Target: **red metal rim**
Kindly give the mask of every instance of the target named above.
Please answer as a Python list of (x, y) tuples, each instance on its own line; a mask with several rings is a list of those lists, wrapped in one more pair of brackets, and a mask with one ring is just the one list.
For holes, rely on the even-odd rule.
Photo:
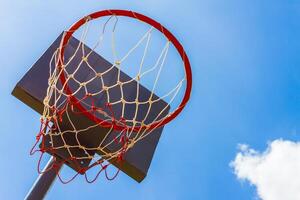
[[(97, 123), (101, 123), (101, 126), (114, 126), (114, 130), (122, 130), (126, 128), (132, 129), (136, 131), (147, 128), (149, 130), (162, 126), (174, 119), (183, 109), (187, 103), (190, 97), (192, 85), (192, 75), (190, 63), (185, 51), (183, 47), (173, 34), (169, 31), (163, 26), (159, 23), (152, 19), (146, 16), (132, 11), (126, 10), (105, 10), (96, 12), (84, 17), (70, 27), (65, 33), (60, 45), (59, 62), (58, 67), (61, 71), (61, 66), (63, 65), (64, 61), (63, 62), (65, 46), (68, 42), (70, 38), (76, 30), (86, 23), (87, 17), (91, 20), (101, 17), (110, 16), (112, 15), (130, 17), (142, 21), (152, 26), (162, 33), (176, 48), (183, 61), (185, 70), (186, 78), (187, 82), (186, 89), (184, 96), (180, 104), (176, 110), (166, 117), (158, 121), (147, 126), (141, 126), (129, 127), (124, 125), (115, 124), (112, 122), (108, 122), (96, 117), (92, 114), (86, 111), (86, 109), (79, 103), (75, 104), (78, 109), (91, 120)], [(66, 79), (64, 73), (61, 73), (60, 78), (63, 86), (66, 82)], [(66, 83), (65, 89), (64, 89), (67, 94), (72, 94), (70, 89)], [(72, 102), (78, 102), (77, 98), (71, 95), (69, 100)]]

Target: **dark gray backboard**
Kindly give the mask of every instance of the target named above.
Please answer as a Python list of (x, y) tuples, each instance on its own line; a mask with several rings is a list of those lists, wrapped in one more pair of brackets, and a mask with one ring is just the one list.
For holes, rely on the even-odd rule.
[[(45, 96), (48, 85), (49, 71), (49, 63), (52, 56), (55, 51), (59, 46), (62, 35), (62, 33), (47, 50), (16, 85), (12, 93), (17, 98), (40, 114), (43, 112), (43, 100)], [(124, 160), (121, 164), (115, 160), (110, 161), (115, 165), (132, 178), (139, 182), (144, 179), (151, 163), (152, 158), (162, 132), (163, 127), (160, 127), (152, 132), (149, 136), (139, 142), (125, 154)], [(99, 135), (106, 133), (108, 129), (98, 127), (89, 132), (89, 136), (82, 139), (86, 145), (93, 144), (97, 144)], [(94, 63), (99, 69), (96, 70), (104, 70), (112, 65), (98, 54), (94, 52), (89, 56), (89, 61)], [(78, 46), (79, 42), (76, 38), (72, 37), (69, 42), (68, 47), (65, 51), (65, 56), (73, 55), (76, 47)], [(75, 115), (71, 117), (81, 122), (83, 127), (94, 122), (92, 122), (83, 115)], [(146, 99), (150, 96), (151, 92), (142, 86), (140, 89), (140, 98)], [(126, 94), (128, 95), (124, 98), (134, 99), (135, 98), (130, 91), (135, 87), (136, 83), (135, 81), (128, 88)], [(161, 99), (156, 105), (155, 113), (168, 105)], [(106, 77), (106, 81), (111, 82), (115, 81), (116, 69), (115, 69)], [(61, 151), (55, 152), (58, 157), (64, 158), (70, 156), (63, 148)], [(90, 160), (84, 160), (80, 167), (84, 167), (90, 165)], [(122, 72), (121, 77), (122, 80), (132, 79), (129, 76)], [(78, 149), (74, 149), (74, 153), (80, 157), (84, 153)], [(78, 170), (78, 166), (71, 162), (66, 163), (75, 170)], [(131, 115), (132, 109), (128, 108), (126, 111), (127, 118)], [(83, 79), (92, 75), (87, 73), (81, 73)], [(120, 98), (118, 95), (118, 90), (113, 93), (113, 98)], [(113, 151), (115, 147), (108, 147), (107, 151)], [(169, 106), (164, 112), (163, 116), (167, 114), (169, 110)], [(47, 134), (46, 141), (46, 146), (50, 139)], [(65, 124), (61, 126), (66, 129), (67, 129), (69, 125)], [(118, 114), (119, 107), (115, 107), (115, 112)], [(72, 144), (72, 140), (71, 136), (67, 140)], [(91, 152), (89, 154), (99, 153), (101, 156), (100, 152)], [(118, 134), (115, 130), (112, 136)], [(93, 83), (89, 87), (93, 90)], [(98, 99), (106, 99), (103, 96)], [(77, 55), (81, 60), (81, 55)], [(154, 99), (159, 98), (154, 95)], [(60, 142), (58, 138), (55, 142)], [(90, 50), (87, 46), (83, 47)], [(151, 121), (151, 117), (147, 120)], [(155, 117), (155, 115), (151, 115), (150, 116)]]

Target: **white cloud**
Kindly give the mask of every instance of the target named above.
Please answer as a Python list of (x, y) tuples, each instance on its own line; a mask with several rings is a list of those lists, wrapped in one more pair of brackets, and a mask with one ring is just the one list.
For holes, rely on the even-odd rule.
[(239, 151), (236, 156), (234, 161), (229, 164), (234, 170), (235, 175), (241, 180), (247, 180), (251, 185), (255, 185), (257, 189), (257, 193), (260, 198), (264, 200), (300, 200), (300, 142), (296, 142), (280, 140), (276, 140), (270, 143), (266, 151), (262, 153), (255, 151), (245, 144), (239, 145)]

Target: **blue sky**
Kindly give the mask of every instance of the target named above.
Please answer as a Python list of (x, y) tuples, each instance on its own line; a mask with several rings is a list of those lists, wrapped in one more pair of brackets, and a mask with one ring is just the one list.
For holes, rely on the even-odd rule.
[(169, 0), (119, 1), (112, 0), (108, 1), (58, 0), (36, 1), (0, 0), (0, 58), (1, 71), (0, 76), (0, 88), (1, 92), (0, 139), (1, 164), (0, 199), (22, 199), (37, 176), (36, 165), (37, 157), (28, 155), (39, 127), (39, 115), (9, 94), (17, 82), (57, 36), (78, 18), (94, 11), (111, 8), (128, 9), (143, 13), (159, 21), (171, 30), (183, 44), (190, 58), (193, 72), (193, 87), (191, 99), (186, 108), (178, 118), (166, 126), (153, 160), (147, 177), (140, 185), (122, 173), (113, 183), (101, 178), (95, 184), (87, 184), (82, 177), (67, 185), (63, 185), (57, 180), (48, 195), (46, 199), (147, 199), (204, 199), (211, 200), (228, 199), (232, 200), (251, 199), (255, 196), (255, 188), (237, 180), (229, 164), (235, 157), (238, 143), (245, 143), (258, 150), (264, 150), (268, 142), (280, 138), (297, 142), (300, 137), (300, 2), (292, 0), (241, 1), (235, 0), (201, 0), (173, 1)]

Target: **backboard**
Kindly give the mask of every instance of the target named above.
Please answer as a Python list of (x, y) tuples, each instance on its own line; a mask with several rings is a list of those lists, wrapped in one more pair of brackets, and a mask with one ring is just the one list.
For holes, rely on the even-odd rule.
[[(50, 46), (45, 52), (24, 76), (16, 85), (12, 93), (17, 98), (40, 114), (42, 114), (44, 106), (43, 101), (45, 97), (48, 85), (49, 71), (49, 63), (52, 56), (59, 46), (63, 34), (61, 34)], [(112, 164), (137, 181), (140, 182), (144, 179), (150, 166), (152, 158), (162, 132), (163, 127), (159, 127), (153, 131), (150, 135), (138, 143), (125, 154), (124, 160), (121, 164), (115, 160), (111, 160)], [(100, 141), (99, 137), (104, 137), (103, 134), (108, 131), (103, 127), (98, 126), (97, 128), (89, 131), (80, 139), (87, 145), (96, 145)], [(97, 67), (103, 70), (112, 65), (97, 53), (93, 52), (90, 57), (93, 63), (97, 63)], [(81, 159), (79, 164), (71, 161), (67, 162), (67, 165), (77, 171), (83, 167), (87, 167), (90, 163), (92, 159)], [(68, 48), (66, 48), (65, 53), (66, 56), (73, 55), (76, 48), (79, 44), (79, 42), (76, 38), (72, 37), (69, 42)], [(83, 115), (73, 115), (72, 118), (78, 122), (79, 126), (84, 126), (93, 123)], [(54, 156), (64, 159), (70, 156), (69, 152), (65, 147), (54, 153), (48, 150), (47, 153), (54, 154)], [(85, 152), (78, 148), (72, 148), (72, 154), (76, 155), (76, 157), (84, 156)], [(147, 98), (150, 96), (150, 91), (144, 87), (141, 87), (141, 96)], [(74, 143), (74, 138), (71, 134), (64, 136), (68, 144)], [(105, 81), (113, 81), (115, 76), (116, 71), (112, 71)], [(157, 109), (161, 107), (167, 106), (167, 103), (160, 99)], [(88, 71), (83, 71), (79, 78), (85, 78), (90, 75)], [(61, 144), (61, 137), (52, 138), (54, 143)], [(48, 134), (45, 139), (45, 147), (49, 146), (50, 138)], [(121, 78), (124, 80), (131, 78), (121, 71)], [(70, 128), (70, 124), (62, 123), (61, 127), (66, 129)], [(132, 86), (129, 86), (126, 93), (128, 98), (130, 98), (130, 91)], [(118, 91), (113, 91), (112, 96), (118, 97)], [(101, 152), (89, 151), (89, 154), (101, 154)], [(107, 151), (113, 151), (114, 146), (109, 146)], [(130, 109), (126, 111), (127, 116), (132, 115)], [(114, 131), (111, 135), (111, 137), (119, 132), (114, 130)], [(98, 99), (100, 104), (105, 102), (104, 100)], [(82, 55), (78, 54), (76, 55), (80, 60)], [(88, 51), (91, 48), (84, 46)], [(164, 112), (168, 114), (168, 109)], [(158, 98), (156, 95), (154, 98)], [(64, 122), (68, 120), (63, 120)]]

